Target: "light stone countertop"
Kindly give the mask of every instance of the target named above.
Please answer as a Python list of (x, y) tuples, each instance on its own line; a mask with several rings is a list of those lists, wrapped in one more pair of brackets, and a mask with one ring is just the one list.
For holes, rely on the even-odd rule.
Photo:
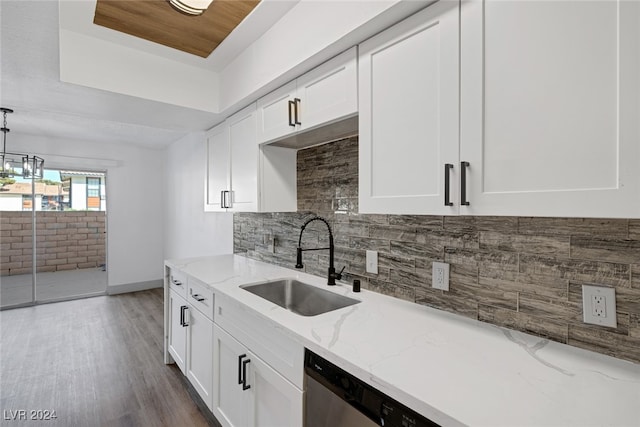
[[(210, 285), (216, 294), (221, 293), (252, 309), (279, 325), (280, 329), (311, 350), (427, 417), (443, 425), (496, 426), (613, 426), (640, 427), (640, 365), (459, 316), (439, 310), (364, 290), (354, 294), (349, 284), (341, 283), (334, 287), (327, 286), (324, 278), (234, 255), (217, 256), (165, 261), (168, 267), (178, 269)], [(361, 300), (359, 304), (312, 317), (299, 316), (238, 287), (242, 285), (289, 277)]]

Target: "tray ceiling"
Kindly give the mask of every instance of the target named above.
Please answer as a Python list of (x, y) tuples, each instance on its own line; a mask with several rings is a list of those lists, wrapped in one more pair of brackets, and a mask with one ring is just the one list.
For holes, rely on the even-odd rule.
[(177, 11), (165, 0), (97, 0), (93, 24), (109, 28), (124, 33), (205, 58), (209, 56), (213, 51), (244, 19), (258, 4), (261, 0), (214, 0), (206, 11), (201, 16), (190, 16)]

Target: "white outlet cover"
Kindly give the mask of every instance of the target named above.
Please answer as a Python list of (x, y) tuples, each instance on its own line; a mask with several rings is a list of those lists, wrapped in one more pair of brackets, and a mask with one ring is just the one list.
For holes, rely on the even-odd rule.
[[(587, 285), (582, 285), (583, 312), (583, 322), (591, 324), (616, 328), (617, 322), (615, 296), (615, 288), (610, 287)], [(595, 306), (596, 302), (604, 299), (604, 310)], [(604, 312), (602, 316), (598, 314)]]
[(367, 250), (366, 253), (366, 272), (369, 273), (374, 274), (378, 274), (378, 253), (377, 251)]
[(432, 267), (432, 287), (438, 289), (449, 291), (449, 277), (450, 265), (447, 263), (437, 262), (433, 262)]

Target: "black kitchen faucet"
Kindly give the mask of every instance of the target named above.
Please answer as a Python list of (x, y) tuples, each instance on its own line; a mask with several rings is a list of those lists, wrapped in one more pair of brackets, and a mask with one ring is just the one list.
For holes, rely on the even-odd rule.
[[(336, 285), (336, 280), (340, 280), (345, 267), (338, 273), (336, 273), (334, 265), (334, 243), (333, 234), (330, 225), (324, 218), (316, 216), (306, 221), (301, 228), (297, 250), (297, 258), (295, 268), (301, 269), (305, 266), (302, 263), (302, 251), (329, 250), (328, 285)], [(329, 235), (329, 248), (308, 248), (302, 249), (301, 244), (302, 236), (305, 229), (308, 224), (316, 220), (324, 223), (327, 227)]]

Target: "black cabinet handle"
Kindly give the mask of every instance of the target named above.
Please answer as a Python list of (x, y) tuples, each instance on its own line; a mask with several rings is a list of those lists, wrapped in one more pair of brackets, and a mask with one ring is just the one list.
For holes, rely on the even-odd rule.
[(246, 383), (246, 369), (251, 360), (249, 359), (245, 359), (247, 360), (242, 361), (242, 373), (243, 379), (242, 386), (243, 391), (251, 388), (251, 386)]
[(231, 198), (227, 196), (230, 195), (231, 192), (227, 190), (223, 190), (222, 192), (221, 190), (221, 208), (230, 208), (230, 200)]
[(466, 194), (466, 168), (470, 166), (469, 162), (463, 161), (461, 163), (461, 196), (460, 194), (461, 201), (461, 205), (468, 206), (470, 205), (469, 201), (467, 201)]
[(172, 284), (176, 285), (177, 286), (182, 286), (182, 282), (178, 280), (174, 279), (172, 279)]
[(295, 101), (289, 100), (288, 103), (288, 122), (289, 126), (295, 127), (296, 123), (293, 120), (292, 108), (294, 111), (296, 108), (296, 106)]
[(186, 311), (188, 308), (188, 306), (181, 306), (180, 309), (181, 309), (180, 316), (180, 325), (184, 327), (190, 326), (189, 325), (185, 319), (185, 315)]
[(453, 170), (454, 165), (452, 164), (447, 164), (449, 163), (445, 164), (444, 179), (444, 183), (445, 187), (444, 192), (444, 205), (447, 206), (453, 206), (453, 202), (450, 201), (450, 172), (452, 168)]
[(301, 125), (301, 123), (299, 120), (299, 106), (301, 110), (301, 99), (297, 98), (294, 98), (295, 108), (295, 113), (294, 118), (295, 116), (294, 123), (297, 125)]
[(241, 384), (243, 386), (243, 390), (248, 390), (251, 386), (246, 384), (246, 368), (248, 363), (250, 363), (250, 359), (242, 360), (248, 355), (244, 354), (238, 355), (238, 384)]
[(242, 360), (245, 356), (246, 358), (246, 354), (242, 354), (238, 356), (238, 384), (243, 384), (242, 367)]
[(201, 302), (205, 300), (206, 298), (203, 297), (199, 294), (193, 294), (190, 296), (196, 300), (196, 301)]

